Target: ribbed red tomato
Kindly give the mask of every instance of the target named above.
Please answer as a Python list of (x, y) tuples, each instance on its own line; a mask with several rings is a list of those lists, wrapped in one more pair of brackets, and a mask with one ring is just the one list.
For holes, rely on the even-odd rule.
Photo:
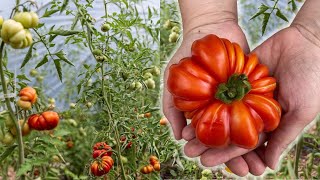
[(30, 128), (38, 130), (51, 130), (55, 128), (58, 125), (59, 121), (59, 117), (58, 113), (57, 113), (53, 111), (47, 111), (40, 114), (34, 114), (30, 116), (28, 120), (28, 124), (30, 127)]
[(173, 95), (174, 106), (185, 113), (186, 118), (192, 119), (192, 125), (195, 129), (197, 139), (208, 147), (222, 147), (231, 144), (250, 149), (255, 147), (258, 142), (259, 133), (272, 131), (278, 126), (281, 115), (281, 107), (279, 103), (273, 99), (273, 93), (276, 87), (276, 79), (269, 76), (269, 71), (267, 66), (259, 63), (256, 54), (245, 55), (239, 45), (211, 34), (194, 42), (191, 49), (192, 56), (184, 58), (177, 64), (172, 65), (169, 70), (169, 75), (167, 83), (169, 92)]
[(91, 173), (95, 176), (101, 176), (109, 172), (112, 167), (114, 163), (113, 159), (109, 156), (103, 156), (102, 158), (94, 160), (94, 161), (91, 165)]

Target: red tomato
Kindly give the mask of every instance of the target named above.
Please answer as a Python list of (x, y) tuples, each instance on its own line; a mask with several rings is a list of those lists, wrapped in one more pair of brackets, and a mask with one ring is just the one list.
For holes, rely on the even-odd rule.
[(152, 166), (153, 166), (157, 163), (159, 163), (159, 161), (157, 157), (155, 156), (150, 156), (149, 161)]
[(112, 154), (112, 150), (111, 145), (110, 147), (107, 143), (103, 142), (100, 142), (96, 143), (93, 147), (93, 155), (92, 153), (93, 158), (94, 158), (105, 156), (111, 156)]
[(91, 173), (95, 176), (101, 176), (108, 173), (112, 167), (114, 163), (113, 159), (109, 156), (104, 156), (100, 159), (94, 160), (94, 161), (91, 165)]
[(28, 124), (30, 127), (30, 128), (38, 130), (51, 130), (55, 128), (58, 125), (59, 121), (59, 116), (56, 112), (50, 111), (45, 111), (47, 112), (43, 112), (40, 116), (40, 114), (34, 114), (30, 116), (28, 120)]
[(281, 107), (279, 103), (271, 97), (276, 87), (276, 79), (270, 77), (268, 69), (265, 65), (259, 64), (258, 57), (254, 54), (245, 55), (239, 45), (211, 34), (194, 42), (191, 49), (192, 56), (184, 58), (177, 64), (172, 65), (169, 70), (169, 75), (167, 83), (169, 92), (173, 95), (174, 104), (177, 109), (185, 113), (186, 118), (192, 119), (192, 125), (195, 129), (197, 139), (208, 147), (222, 147), (231, 144), (250, 149), (255, 147), (258, 142), (259, 133), (272, 131), (277, 128), (281, 115)]

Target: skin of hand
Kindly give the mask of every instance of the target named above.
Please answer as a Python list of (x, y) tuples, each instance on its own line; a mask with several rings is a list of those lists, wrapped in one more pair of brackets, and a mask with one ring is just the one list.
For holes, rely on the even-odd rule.
[[(269, 67), (272, 74), (277, 78), (279, 88), (276, 97), (282, 106), (283, 110), (283, 116), (279, 126), (275, 131), (271, 133), (266, 147), (262, 147), (259, 151), (260, 158), (264, 161), (266, 165), (272, 169), (276, 169), (278, 165), (281, 155), (287, 148), (289, 144), (293, 142), (306, 126), (314, 120), (316, 116), (320, 111), (320, 46), (320, 12), (315, 8), (320, 6), (320, 1), (312, 0), (307, 0), (292, 23), (290, 27), (280, 31), (271, 37), (254, 50), (261, 62)], [(240, 171), (242, 175), (247, 174), (247, 169), (241, 167), (242, 164), (237, 162), (237, 158), (228, 162), (228, 166), (231, 170)], [(254, 161), (247, 161), (251, 174), (253, 168), (258, 164)]]
[[(175, 138), (179, 141), (182, 137), (189, 142), (184, 146), (185, 154), (190, 157), (196, 157), (204, 153), (205, 156), (201, 157), (202, 164), (206, 166), (212, 166), (226, 162), (232, 159), (231, 163), (236, 162), (246, 164), (246, 160), (258, 162), (254, 171), (264, 171), (266, 167), (258, 154), (259, 151), (252, 151), (243, 157), (239, 156), (246, 153), (250, 150), (232, 146), (222, 149), (210, 149), (201, 144), (195, 137), (194, 131), (186, 122), (184, 115), (174, 107), (171, 95), (166, 88), (166, 84), (168, 75), (168, 69), (171, 65), (179, 62), (183, 58), (191, 55), (191, 46), (194, 41), (203, 37), (208, 34), (215, 34), (222, 38), (226, 38), (233, 42), (238, 43), (246, 53), (249, 53), (249, 49), (246, 38), (237, 21), (237, 4), (236, 0), (228, 0), (224, 1), (216, 0), (199, 0), (197, 1), (181, 0), (179, 1), (184, 29), (183, 40), (180, 46), (168, 64), (164, 74), (163, 112), (169, 121), (171, 125)], [(221, 160), (207, 162), (204, 157), (206, 156), (219, 157)], [(233, 172), (242, 175), (241, 172), (233, 169)], [(248, 165), (245, 165), (247, 171), (249, 170)], [(261, 144), (265, 138), (261, 137)], [(216, 162), (216, 164), (211, 164), (212, 162)], [(207, 7), (204, 9), (199, 7)], [(232, 158), (237, 157), (236, 160)]]
[[(204, 146), (194, 138), (194, 131), (190, 126), (186, 126), (186, 122), (181, 112), (177, 111), (174, 107), (169, 93), (166, 89), (164, 90), (163, 107), (164, 112), (171, 123), (176, 140), (183, 138), (189, 142), (185, 146), (185, 154), (190, 157), (196, 157), (201, 155), (201, 163), (205, 166), (214, 166), (226, 162), (226, 165), (236, 174), (240, 176), (246, 175), (249, 171), (254, 175), (261, 175), (264, 171), (267, 164), (270, 168), (275, 169), (282, 153), (287, 147), (301, 132), (305, 126), (311, 122), (320, 110), (320, 101), (318, 97), (320, 84), (319, 80), (320, 66), (320, 41), (319, 22), (314, 23), (314, 14), (318, 14), (320, 18), (319, 12), (309, 10), (318, 7), (311, 3), (320, 3), (315, 0), (308, 0), (290, 27), (277, 33), (253, 51), (258, 55), (260, 61), (269, 67), (271, 72), (278, 80), (279, 89), (277, 97), (282, 106), (284, 114), (278, 129), (271, 134), (267, 146), (263, 145), (252, 151), (232, 146), (222, 149), (210, 149)], [(202, 37), (207, 34), (212, 33), (238, 43), (243, 48), (248, 52), (248, 50), (245, 38), (240, 28), (235, 21), (228, 18), (223, 21), (204, 26), (200, 26), (184, 35), (184, 40), (169, 64), (176, 63), (182, 58), (190, 55), (190, 47), (193, 41)], [(260, 145), (264, 142), (264, 134), (260, 138)], [(165, 83), (167, 76), (167, 69), (165, 75)]]

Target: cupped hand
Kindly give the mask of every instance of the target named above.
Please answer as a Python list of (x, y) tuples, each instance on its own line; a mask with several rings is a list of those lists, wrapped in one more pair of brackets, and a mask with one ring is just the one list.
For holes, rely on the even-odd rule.
[[(190, 157), (196, 157), (201, 155), (201, 163), (205, 166), (214, 166), (228, 161), (233, 162), (235, 161), (241, 164), (245, 164), (239, 171), (238, 175), (243, 175), (242, 172), (248, 172), (249, 168), (246, 162), (251, 160), (253, 161), (260, 162), (257, 166), (256, 170), (252, 171), (264, 171), (266, 167), (258, 154), (258, 151), (253, 151), (242, 157), (242, 155), (250, 151), (233, 145), (223, 149), (211, 149), (203, 145), (195, 137), (194, 129), (189, 124), (188, 126), (183, 113), (176, 109), (174, 106), (171, 94), (167, 91), (166, 85), (168, 74), (168, 69), (170, 65), (178, 63), (182, 58), (191, 56), (191, 46), (194, 41), (203, 37), (209, 34), (214, 34), (222, 38), (228, 39), (232, 42), (238, 43), (242, 48), (246, 54), (249, 53), (249, 50), (246, 37), (234, 18), (233, 20), (228, 19), (219, 23), (198, 27), (184, 34), (183, 40), (180, 46), (168, 64), (164, 76), (164, 83), (163, 106), (163, 111), (165, 115), (170, 122), (175, 137), (178, 141), (182, 138), (188, 141), (184, 149), (186, 155)], [(264, 139), (263, 135), (260, 139), (260, 144), (264, 143)]]
[[(266, 165), (272, 169), (276, 169), (281, 155), (311, 121), (315, 119), (316, 116), (320, 111), (320, 38), (314, 34), (312, 30), (297, 21), (295, 21), (290, 27), (277, 33), (254, 50), (253, 52), (257, 54), (261, 63), (266, 64), (270, 69), (271, 74), (278, 80), (278, 89), (276, 98), (280, 103), (283, 109), (283, 116), (277, 129), (269, 135), (269, 139), (267, 145), (261, 149), (259, 155)], [(249, 173), (241, 167), (242, 163), (239, 163), (238, 157), (227, 164), (232, 171), (238, 171), (242, 169), (242, 174)], [(252, 168), (256, 168), (256, 161), (247, 160), (250, 172), (252, 172)], [(248, 153), (242, 157), (248, 156)]]

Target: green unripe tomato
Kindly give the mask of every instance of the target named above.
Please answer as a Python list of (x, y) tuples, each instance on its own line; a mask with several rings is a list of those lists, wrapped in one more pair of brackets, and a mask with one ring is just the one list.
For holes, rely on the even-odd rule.
[(85, 136), (87, 136), (87, 134), (84, 129), (85, 128), (81, 127), (79, 129), (80, 135)]
[(135, 85), (135, 90), (141, 91), (143, 87), (143, 86), (140, 82), (136, 82)]
[(144, 82), (148, 88), (149, 89), (154, 89), (156, 87), (155, 82), (152, 78), (150, 78), (145, 81)]
[(23, 27), (27, 29), (30, 28), (35, 28), (37, 27), (39, 23), (39, 19), (38, 15), (34, 12), (19, 12), (17, 13), (16, 13), (13, 19), (18, 22), (20, 22), (23, 26)]
[(76, 107), (76, 104), (74, 103), (70, 103), (69, 106), (72, 110), (73, 109)]
[(13, 144), (14, 140), (14, 139), (13, 135), (9, 132), (6, 132), (2, 140), (2, 143), (6, 145), (10, 145)]
[(94, 49), (92, 53), (94, 54), (92, 55), (98, 56), (102, 55), (102, 51), (99, 49)]
[(159, 76), (161, 72), (159, 68), (154, 66), (151, 70), (151, 73), (155, 76)]
[(172, 43), (176, 42), (179, 37), (179, 35), (175, 32), (171, 32), (171, 34), (169, 36), (169, 42)]
[(120, 157), (123, 164), (127, 164), (128, 162), (128, 161), (127, 157), (121, 155), (121, 157)]
[(75, 127), (77, 127), (78, 123), (73, 119), (69, 119), (67, 120), (68, 124), (69, 124)]
[(145, 78), (143, 79), (148, 79), (153, 77), (153, 76), (150, 72), (146, 72), (147, 73), (144, 73), (143, 77)]
[(105, 23), (101, 26), (101, 31), (105, 32), (109, 31), (111, 27), (110, 26), (109, 24)]
[(136, 83), (134, 82), (132, 82), (129, 87), (130, 90), (134, 90), (136, 85)]
[(22, 42), (26, 37), (26, 32), (22, 24), (11, 19), (7, 20), (5, 20), (2, 25), (1, 33), (1, 37), (4, 42), (9, 44), (10, 43), (18, 44)]
[(102, 62), (107, 60), (107, 57), (103, 55), (99, 55), (101, 56), (95, 56), (95, 57), (97, 61), (98, 62)]
[(169, 20), (165, 21), (165, 22), (163, 26), (165, 29), (171, 29), (173, 25), (171, 21), (172, 20)]
[(90, 102), (87, 102), (86, 104), (87, 108), (90, 108), (94, 105)]
[(171, 30), (173, 32), (179, 33), (180, 32), (180, 28), (178, 26), (174, 26)]
[(55, 99), (53, 98), (49, 98), (48, 101), (50, 104), (55, 104)]
[(32, 69), (33, 70), (30, 70), (29, 74), (31, 75), (29, 76), (36, 77), (38, 75), (38, 71), (36, 69)]
[(6, 113), (5, 113), (1, 116), (3, 116), (5, 121), (5, 125), (9, 128), (10, 128), (14, 126), (15, 126), (15, 125), (8, 112)]
[(36, 80), (39, 82), (42, 82), (44, 78), (43, 76), (37, 76)]

